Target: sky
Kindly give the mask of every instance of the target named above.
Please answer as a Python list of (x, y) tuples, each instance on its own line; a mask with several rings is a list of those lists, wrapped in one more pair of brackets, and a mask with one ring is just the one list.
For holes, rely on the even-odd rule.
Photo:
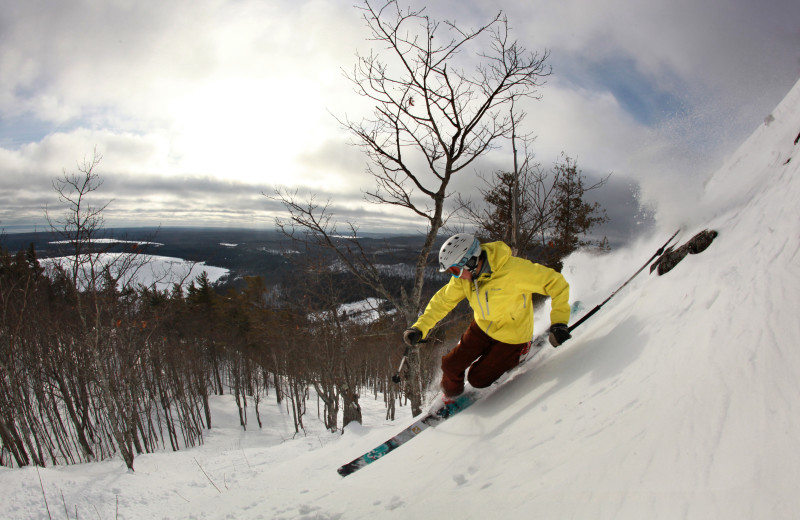
[[(356, 51), (370, 52), (367, 30), (353, 2), (278, 0), (108, 1), (0, 0), (0, 229), (45, 225), (45, 210), (56, 216), (63, 210), (51, 183), (63, 173), (77, 173), (80, 164), (96, 152), (103, 157), (96, 170), (103, 182), (90, 200), (97, 208), (110, 201), (104, 213), (106, 225), (204, 225), (270, 228), (283, 208), (266, 196), (280, 186), (330, 203), (336, 218), (352, 220), (366, 230), (419, 229), (413, 216), (364, 202), (363, 192), (373, 187), (364, 155), (336, 119), (362, 116), (367, 107), (342, 74), (354, 66)], [(530, 51), (549, 51), (553, 73), (540, 89), (541, 99), (526, 106), (525, 130), (534, 135), (536, 159), (547, 168), (565, 151), (591, 179), (612, 173), (610, 184), (598, 196), (621, 234), (636, 226), (639, 202), (657, 210), (660, 221), (680, 222), (699, 199), (703, 183), (740, 141), (764, 120), (800, 76), (800, 4), (793, 0), (715, 0), (704, 2), (685, 0), (545, 1), (443, 0), (426, 7), (426, 14), (470, 28), (486, 22), (501, 10), (508, 18), (515, 38)], [(454, 180), (452, 189), (467, 195), (476, 193), (477, 176), (512, 164), (507, 142)]]

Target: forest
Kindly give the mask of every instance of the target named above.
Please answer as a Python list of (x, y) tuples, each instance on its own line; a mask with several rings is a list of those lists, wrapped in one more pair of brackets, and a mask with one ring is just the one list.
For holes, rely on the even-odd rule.
[[(203, 275), (190, 283), (187, 290), (155, 291), (146, 287), (118, 287), (107, 264), (99, 268), (88, 260), (75, 268), (92, 278), (90, 287), (78, 287), (63, 268), (47, 275), (39, 264), (33, 249), (12, 254), (0, 252), (0, 297), (2, 301), (0, 359), (0, 441), (0, 461), (5, 466), (48, 465), (98, 460), (119, 453), (131, 469), (135, 455), (167, 448), (175, 450), (202, 442), (203, 431), (214, 426), (208, 404), (209, 394), (235, 394), (242, 428), (259, 427), (258, 400), (270, 398), (284, 404), (294, 419), (296, 432), (301, 433), (308, 405), (333, 431), (339, 427), (340, 408), (343, 422), (360, 421), (359, 392), (371, 392), (384, 394), (389, 418), (402, 400), (402, 387), (390, 382), (398, 355), (397, 316), (383, 308), (375, 308), (380, 318), (364, 324), (337, 311), (335, 276), (321, 270), (319, 275), (304, 274), (305, 294), (287, 298), (279, 305), (266, 305), (267, 288), (259, 277), (247, 278), (245, 289), (218, 294)], [(256, 417), (246, 417), (246, 401), (254, 400)], [(319, 401), (309, 404), (309, 389), (313, 388)]]

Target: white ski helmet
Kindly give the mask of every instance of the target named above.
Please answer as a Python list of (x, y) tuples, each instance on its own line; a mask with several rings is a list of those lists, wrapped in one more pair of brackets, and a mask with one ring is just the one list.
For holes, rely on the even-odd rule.
[(445, 241), (440, 250), (439, 255), (439, 272), (446, 272), (451, 266), (461, 267), (465, 266), (470, 259), (479, 257), (481, 252), (479, 240), (472, 235), (465, 233), (458, 233)]

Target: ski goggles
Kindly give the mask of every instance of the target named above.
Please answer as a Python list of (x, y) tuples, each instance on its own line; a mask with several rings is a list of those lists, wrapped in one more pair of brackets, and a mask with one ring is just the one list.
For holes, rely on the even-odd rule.
[(465, 269), (472, 273), (477, 266), (478, 257), (474, 256), (468, 259), (466, 258), (462, 259), (462, 261), (449, 267), (447, 272), (450, 272), (451, 276), (458, 278), (462, 275)]

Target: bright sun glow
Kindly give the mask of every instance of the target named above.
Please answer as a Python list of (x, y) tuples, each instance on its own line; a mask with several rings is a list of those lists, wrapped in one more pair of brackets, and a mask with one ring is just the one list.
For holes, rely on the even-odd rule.
[(289, 183), (303, 175), (294, 159), (321, 141), (322, 131), (319, 114), (326, 114), (319, 93), (314, 86), (302, 81), (287, 81), (283, 77), (283, 81), (271, 80), (236, 79), (215, 81), (204, 85), (176, 101), (171, 109), (177, 130), (172, 145), (175, 168), (181, 173), (193, 175), (209, 175), (249, 183)]

